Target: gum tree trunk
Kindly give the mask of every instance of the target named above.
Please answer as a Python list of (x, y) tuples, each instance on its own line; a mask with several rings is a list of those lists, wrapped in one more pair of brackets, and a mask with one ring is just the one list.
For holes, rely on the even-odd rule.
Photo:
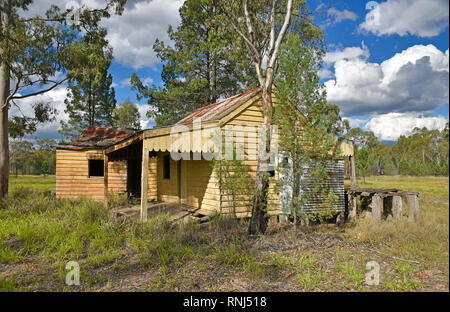
[[(250, 39), (244, 38), (250, 46), (256, 72), (262, 91), (262, 104), (264, 120), (264, 124), (266, 131), (266, 149), (270, 149), (271, 143), (270, 127), (272, 120), (273, 105), (272, 100), (272, 88), (274, 77), (274, 71), (280, 46), (290, 22), (293, 0), (288, 0), (286, 7), (286, 13), (284, 23), (276, 37), (276, 14), (277, 0), (273, 0), (269, 20), (270, 27), (269, 40), (268, 58), (265, 73), (261, 66), (264, 53), (259, 53), (258, 51), (251, 19), (247, 5), (247, 0), (243, 1), (245, 19)], [(268, 160), (264, 160), (258, 157), (258, 162), (257, 171), (255, 179), (255, 190), (251, 221), (248, 229), (249, 234), (263, 234), (266, 232), (269, 218), (268, 213), (268, 197), (267, 199), (269, 185), (268, 176), (265, 171), (260, 170), (268, 165)]]
[[(4, 42), (0, 48), (1, 61), (0, 68), (0, 198), (4, 198), (8, 193), (9, 171), (9, 153), (8, 130), (8, 105), (7, 100), (9, 95), (10, 79), (9, 67), (7, 60), (7, 49)], [(9, 24), (11, 4), (11, 0), (0, 0), (1, 13), (0, 14), (0, 20), (4, 36), (7, 35)]]
[[(267, 229), (269, 217), (267, 213), (268, 211), (268, 192), (269, 184), (267, 172), (263, 170), (267, 167), (269, 161), (262, 158), (259, 152), (257, 171), (255, 179), (255, 185), (254, 198), (251, 218), (248, 232), (251, 234), (264, 234)], [(264, 120), (264, 124), (266, 128), (266, 153), (271, 145), (270, 127), (271, 121), (269, 114), (271, 113), (272, 105), (272, 87), (273, 69), (268, 68), (266, 74), (266, 79), (270, 79), (270, 83), (264, 83), (264, 87), (262, 91), (262, 101)]]

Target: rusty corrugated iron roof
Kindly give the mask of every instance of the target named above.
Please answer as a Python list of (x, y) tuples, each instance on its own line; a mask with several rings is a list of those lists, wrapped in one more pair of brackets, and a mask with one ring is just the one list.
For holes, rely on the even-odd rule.
[(85, 129), (80, 135), (76, 141), (69, 144), (65, 148), (75, 149), (90, 148), (96, 148), (94, 147), (102, 148), (107, 147), (125, 139), (131, 136), (137, 132), (136, 130), (128, 129), (121, 129), (109, 127), (102, 127), (92, 126)]
[(259, 86), (234, 96), (220, 101), (212, 104), (207, 105), (196, 110), (176, 123), (179, 124), (188, 124), (193, 123), (194, 119), (201, 118), (202, 122), (217, 120), (233, 111), (248, 100), (257, 94), (261, 90)]

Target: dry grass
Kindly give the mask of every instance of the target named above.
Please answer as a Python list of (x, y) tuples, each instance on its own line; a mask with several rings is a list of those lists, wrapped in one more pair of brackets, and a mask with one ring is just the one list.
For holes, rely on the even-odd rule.
[[(449, 291), (449, 234), (448, 179), (433, 177), (370, 177), (362, 187), (395, 188), (420, 192), (420, 218), (413, 224), (405, 220), (375, 222), (368, 219), (359, 219), (356, 223), (339, 228), (332, 224), (322, 224), (293, 231), (291, 226), (272, 223), (268, 235), (254, 237), (247, 235), (248, 222), (216, 216), (207, 227), (191, 224), (175, 227), (169, 225), (167, 215), (153, 216), (147, 224), (122, 223), (110, 219), (101, 206), (85, 200), (73, 201), (53, 199), (40, 191), (26, 191), (18, 186), (12, 193), (7, 208), (0, 209), (0, 291), (87, 291), (272, 291)], [(64, 283), (66, 271), (64, 265), (68, 260), (77, 260), (81, 267), (81, 286), (69, 286)], [(377, 261), (380, 265), (380, 286), (370, 286), (365, 283), (367, 261)]]

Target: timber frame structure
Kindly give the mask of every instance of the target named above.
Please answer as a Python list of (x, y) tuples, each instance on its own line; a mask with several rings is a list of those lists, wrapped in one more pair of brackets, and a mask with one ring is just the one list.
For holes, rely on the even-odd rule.
[[(82, 195), (91, 196), (98, 200), (103, 200), (107, 206), (110, 194), (126, 193), (130, 196), (140, 197), (141, 207), (141, 220), (147, 220), (148, 201), (158, 201), (183, 205), (194, 208), (199, 214), (210, 215), (217, 213), (229, 213), (232, 205), (238, 217), (248, 217), (251, 213), (252, 198), (245, 199), (236, 204), (220, 189), (210, 161), (200, 156), (214, 131), (224, 132), (227, 126), (235, 126), (234, 137), (244, 145), (244, 164), (250, 176), (255, 177), (257, 168), (257, 158), (252, 158), (250, 148), (258, 148), (258, 140), (250, 134), (249, 126), (256, 127), (263, 124), (262, 100), (260, 88), (254, 88), (243, 93), (203, 107), (190, 114), (172, 126), (135, 131), (128, 131), (117, 129), (107, 142), (100, 139), (91, 146), (70, 145), (57, 147), (57, 197), (74, 197)], [(340, 155), (333, 155), (342, 159), (348, 157), (351, 169), (352, 187), (356, 186), (355, 167), (353, 156), (353, 142), (343, 139), (336, 139), (336, 148), (339, 144)], [(280, 214), (280, 194), (270, 182), (269, 193), (269, 214)], [(91, 177), (90, 163), (94, 164), (93, 159), (103, 160), (103, 176)], [(188, 159), (175, 160), (170, 156), (174, 145), (177, 152), (189, 155)], [(272, 180), (278, 179), (278, 174), (275, 168)]]
[[(350, 188), (347, 192), (349, 209), (348, 210), (348, 218), (354, 221), (357, 217), (357, 204), (360, 200), (360, 209), (370, 208), (370, 215), (373, 219), (378, 220), (386, 219), (390, 217), (397, 220), (401, 220), (403, 217), (403, 200), (406, 200), (408, 207), (408, 220), (413, 223), (419, 216), (419, 192), (404, 191), (396, 189), (383, 189), (361, 188)], [(361, 200), (364, 198), (370, 198), (370, 203), (367, 207), (363, 207)]]

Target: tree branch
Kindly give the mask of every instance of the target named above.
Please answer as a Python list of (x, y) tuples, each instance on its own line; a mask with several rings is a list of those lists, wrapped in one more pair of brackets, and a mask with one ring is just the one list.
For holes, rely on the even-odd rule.
[(273, 68), (274, 64), (276, 60), (280, 45), (288, 26), (289, 26), (292, 9), (292, 5), (293, 1), (292, 0), (288, 0), (287, 6), (287, 10), (285, 18), (285, 20), (276, 40), (274, 50), (272, 55), (268, 63), (268, 68)]
[(67, 77), (62, 80), (56, 83), (50, 87), (46, 89), (28, 94), (27, 95), (19, 96), (14, 96), (9, 99), (22, 99), (45, 93), (49, 91), (50, 91), (69, 79), (69, 77)]
[(7, 97), (5, 103), (4, 102), (1, 108), (2, 109), (4, 109), (9, 103), (9, 102), (12, 98), (17, 92), (18, 91), (21, 79), (22, 78), (18, 77), (16, 82), (14, 91)]
[(277, 0), (273, 0), (272, 2), (272, 6), (270, 16), (270, 21), (269, 19), (270, 25), (270, 34), (269, 51), (268, 56), (269, 56), (273, 53), (275, 41), (275, 22), (276, 24), (275, 17), (275, 9)]
[(250, 36), (251, 46), (252, 46), (254, 51), (256, 51), (255, 56), (255, 61), (261, 62), (261, 55), (257, 48), (254, 30), (253, 29), (250, 16), (248, 10), (247, 0), (243, 0), (244, 12), (247, 28)]
[(234, 22), (235, 18), (236, 19), (234, 15), (230, 15), (222, 6), (222, 10), (228, 18), (228, 21), (239, 35), (242, 37), (247, 45), (254, 54), (256, 56), (259, 58), (260, 58), (260, 53), (252, 43), (250, 39), (242, 32)]

